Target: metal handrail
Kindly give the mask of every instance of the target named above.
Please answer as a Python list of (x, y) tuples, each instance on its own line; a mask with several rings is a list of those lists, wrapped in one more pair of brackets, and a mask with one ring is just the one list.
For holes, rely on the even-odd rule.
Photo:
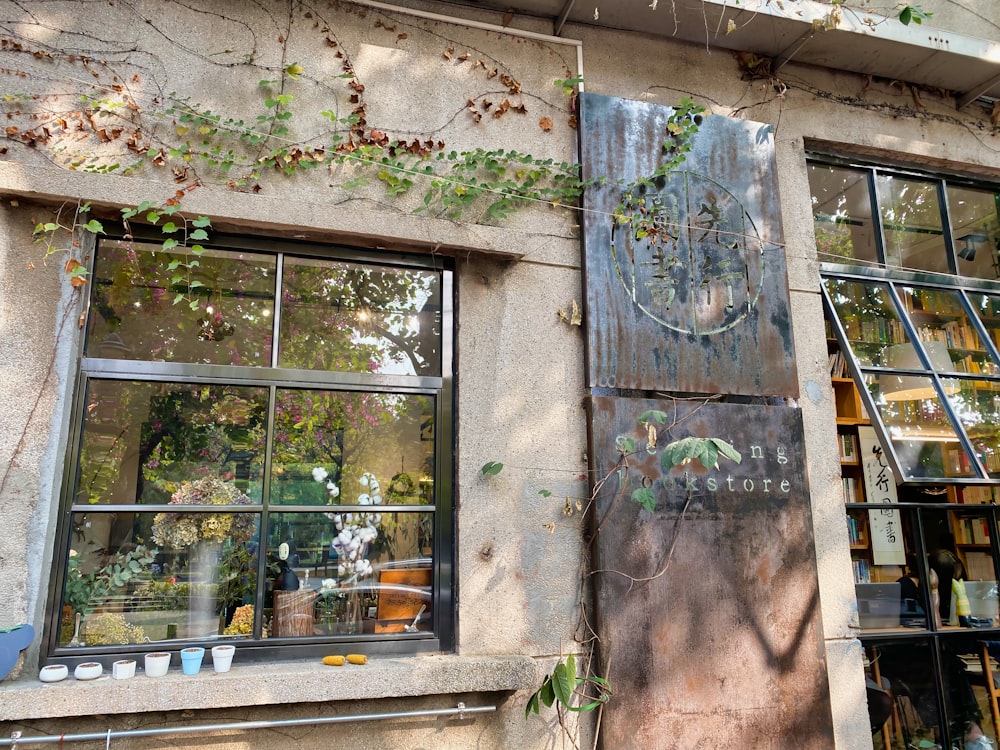
[(340, 723), (408, 718), (454, 716), (463, 719), (470, 715), (496, 711), (496, 705), (468, 707), (460, 701), (455, 708), (429, 709), (409, 711), (315, 717), (297, 719), (263, 720), (169, 727), (154, 729), (128, 730), (98, 732), (30, 737), (22, 737), (20, 731), (12, 732), (10, 739), (0, 739), (0, 747), (16, 748), (30, 744), (41, 744), (100, 740), (105, 739), (109, 747), (111, 740), (116, 738), (208, 733), (229, 730), (265, 729), (290, 726)]

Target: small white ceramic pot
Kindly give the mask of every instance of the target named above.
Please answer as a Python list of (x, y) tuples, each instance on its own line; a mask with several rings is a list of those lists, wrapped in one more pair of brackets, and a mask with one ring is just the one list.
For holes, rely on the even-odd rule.
[(91, 680), (100, 677), (103, 673), (103, 666), (97, 662), (86, 662), (80, 664), (75, 668), (74, 675), (77, 680)]
[(212, 655), (214, 671), (218, 673), (228, 672), (230, 670), (232, 661), (235, 653), (235, 646), (227, 644), (212, 647), (211, 651)]
[(68, 669), (66, 665), (60, 664), (46, 666), (41, 669), (39, 675), (39, 680), (44, 683), (50, 683), (64, 680), (68, 675)]
[(126, 679), (131, 678), (135, 675), (136, 663), (133, 659), (115, 661), (112, 665), (112, 675), (114, 679)]
[(144, 664), (145, 673), (147, 677), (161, 677), (167, 674), (171, 658), (170, 652), (153, 652), (145, 655)]

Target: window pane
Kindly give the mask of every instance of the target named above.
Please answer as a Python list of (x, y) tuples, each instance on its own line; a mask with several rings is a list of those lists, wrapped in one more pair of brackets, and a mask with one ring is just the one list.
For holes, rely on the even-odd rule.
[(260, 503), (267, 402), (266, 388), (143, 382), (90, 379), (88, 387), (75, 502), (81, 504), (167, 503), (181, 482), (208, 476), (220, 476), (236, 480), (243, 491)]
[(873, 720), (873, 735), (881, 740), (881, 726), (888, 720), (893, 731), (891, 715), (879, 714), (878, 718), (884, 717), (884, 721), (878, 721), (871, 707), (879, 705), (879, 692), (889, 691), (895, 702), (896, 712), (905, 741), (893, 747), (939, 747), (943, 739), (936, 678), (930, 643), (922, 640), (880, 642), (876, 645), (868, 644), (865, 649), (865, 669), (868, 680), (869, 710)]
[(379, 477), (392, 477), (400, 473), (411, 477), (415, 486), (432, 488), (434, 445), (433, 437), (435, 400), (428, 396), (379, 393), (281, 389), (277, 392), (270, 492), (270, 504), (319, 505), (355, 502), (357, 482), (367, 471)]
[(809, 174), (817, 248), (822, 260), (843, 262), (851, 259), (873, 263), (879, 262), (871, 215), (872, 203), (869, 188), (868, 171), (810, 163)]
[(905, 627), (928, 628), (927, 609), (922, 603), (924, 598), (917, 584), (910, 578), (917, 555), (916, 535), (911, 516), (896, 509), (874, 508), (869, 510), (849, 509), (847, 514), (860, 627), (864, 630), (875, 631)]
[[(912, 375), (870, 374), (866, 374), (866, 383), (889, 435), (905, 478), (949, 477), (965, 477), (977, 475), (974, 465), (962, 448), (955, 430), (942, 405), (930, 377)], [(913, 398), (901, 399), (891, 398), (900, 393), (919, 394)], [(946, 379), (945, 383), (959, 382)]]
[(959, 275), (985, 279), (1000, 279), (1000, 262), (997, 255), (1000, 238), (1000, 227), (998, 223), (998, 194), (991, 191), (949, 186), (947, 188), (949, 214), (957, 259)]
[[(1000, 296), (990, 294), (974, 293), (969, 293), (968, 297), (973, 309), (985, 327), (988, 336), (995, 347), (1000, 347)], [(984, 364), (983, 374), (1000, 375), (1000, 369), (995, 365), (989, 368)]]
[(912, 322), (921, 341), (926, 343), (925, 348), (933, 368), (938, 371), (981, 372), (990, 373), (996, 371), (996, 366), (983, 344), (962, 303), (961, 296), (957, 291), (908, 287), (900, 287), (900, 292)]
[(99, 245), (92, 287), (92, 301), (86, 349), (88, 356), (119, 359), (263, 366), (269, 365), (274, 301), (275, 263), (273, 257), (249, 253), (209, 250), (199, 256), (164, 252), (159, 244), (107, 240)]
[(826, 279), (826, 284), (837, 315), (844, 329), (854, 354), (862, 365), (892, 366), (888, 363), (890, 356), (911, 356), (916, 361), (917, 356), (897, 312), (887, 285), (876, 283), (863, 283), (838, 279)]
[(972, 441), (979, 458), (991, 474), (1000, 474), (1000, 435), (997, 430), (997, 426), (1000, 422), (1000, 383), (990, 381), (957, 379), (948, 381), (961, 386), (947, 397), (956, 415)]
[(284, 264), (279, 366), (284, 367), (338, 371), (425, 375), (440, 375), (440, 324), (441, 302), (440, 274), (426, 270), (378, 267), (288, 257)]
[[(237, 608), (253, 601), (256, 585), (259, 513), (200, 512), (176, 513), (92, 513), (73, 513), (73, 531), (63, 599), (63, 617), (59, 645), (105, 646), (219, 637), (223, 633)], [(78, 612), (82, 623), (77, 633), (74, 617)]]
[(268, 548), (271, 594), (268, 601), (269, 636), (278, 638), (303, 636), (372, 633), (425, 632), (433, 630), (432, 607), (433, 513), (391, 513), (386, 504), (390, 496), (377, 480), (367, 476), (362, 495), (381, 500), (348, 509), (318, 513), (281, 513), (270, 516)]
[(950, 273), (950, 269), (944, 239), (942, 216), (937, 182), (916, 180), (880, 173), (876, 178), (876, 183), (885, 240), (886, 264), (912, 269)]

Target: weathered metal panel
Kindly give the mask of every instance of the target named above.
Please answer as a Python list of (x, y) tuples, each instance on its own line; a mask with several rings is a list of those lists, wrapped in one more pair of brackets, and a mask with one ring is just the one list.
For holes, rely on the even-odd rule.
[[(788, 407), (595, 397), (589, 403), (594, 472), (598, 477), (617, 468), (616, 437), (627, 434), (645, 447), (650, 435), (636, 420), (650, 408), (665, 412), (674, 424), (660, 427), (654, 454), (641, 449), (629, 457), (630, 484), (622, 492), (613, 476), (598, 498), (595, 517), (594, 576), (601, 664), (607, 664), (613, 696), (601, 719), (602, 745), (606, 750), (716, 748), (788, 748), (825, 750), (832, 746), (832, 728), (819, 607), (815, 555), (807, 488), (800, 410)], [(739, 463), (720, 458), (718, 468), (706, 469), (697, 461), (664, 473), (656, 455), (667, 442), (689, 436), (723, 438), (743, 454)], [(644, 476), (657, 497), (651, 513), (629, 498)], [(676, 547), (668, 565), (666, 557), (676, 534)]]
[[(653, 174), (661, 162), (673, 109), (586, 93), (582, 100), (581, 157), (585, 178), (608, 178), (585, 191), (584, 214), (588, 386), (683, 392), (798, 396), (771, 126), (714, 115), (704, 118), (684, 163), (658, 184), (637, 188), (637, 179)], [(616, 208), (627, 219), (615, 221)]]

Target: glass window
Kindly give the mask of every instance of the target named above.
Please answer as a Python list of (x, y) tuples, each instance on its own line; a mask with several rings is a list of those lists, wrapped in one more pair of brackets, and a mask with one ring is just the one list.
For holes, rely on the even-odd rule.
[(947, 189), (948, 213), (951, 220), (952, 235), (958, 261), (958, 273), (963, 276), (986, 279), (1000, 279), (1000, 261), (998, 257), (998, 244), (1000, 240), (1000, 225), (998, 221), (998, 194), (993, 191), (961, 187), (949, 185)]
[(1000, 477), (1000, 370), (995, 342), (999, 320), (992, 315), (997, 305), (996, 296), (957, 284), (932, 286), (911, 283), (915, 275), (896, 272), (890, 275), (870, 271), (865, 277), (825, 273), (824, 287), (831, 320), (836, 320), (837, 356), (847, 354), (861, 383), (860, 396), (867, 412), (874, 416), (874, 428), (883, 435), (891, 463), (902, 481), (957, 481)]
[[(1000, 506), (1000, 298), (996, 289), (998, 228), (996, 192), (930, 176), (916, 176), (871, 166), (826, 164), (816, 159), (809, 166), (818, 252), (825, 265), (822, 271), (844, 499), (874, 748), (961, 748), (983, 735), (995, 743), (1000, 719), (996, 685), (1000, 686), (997, 517)], [(851, 207), (865, 202), (875, 207), (874, 218)]]
[(845, 262), (854, 261), (874, 264), (879, 262), (878, 248), (872, 216), (872, 203), (868, 172), (864, 170), (818, 163), (810, 163), (809, 172), (817, 249), (821, 257), (828, 261)]
[(51, 656), (93, 658), (129, 650), (175, 650), (192, 643), (234, 639), (264, 654), (323, 652), (328, 640), (355, 640), (352, 650), (377, 642), (380, 651), (438, 651), (451, 648), (450, 451), (450, 271), (407, 258), (360, 257), (341, 248), (276, 247), (267, 252), (219, 245), (196, 253), (163, 253), (161, 246), (112, 238), (97, 245), (77, 404), (78, 440), (71, 450), (72, 473), (67, 482), (63, 542), (56, 557), (57, 604), (48, 641)]
[(934, 181), (909, 179), (881, 172), (875, 177), (884, 236), (886, 263), (891, 266), (945, 273), (950, 271), (944, 236), (941, 207), (938, 195), (938, 182)]
[(842, 163), (816, 158), (809, 161), (808, 168), (817, 252), (823, 262), (869, 266), (882, 266), (992, 280), (1000, 279), (1000, 194), (989, 188), (963, 184), (959, 180), (927, 176), (916, 176), (875, 166)]

